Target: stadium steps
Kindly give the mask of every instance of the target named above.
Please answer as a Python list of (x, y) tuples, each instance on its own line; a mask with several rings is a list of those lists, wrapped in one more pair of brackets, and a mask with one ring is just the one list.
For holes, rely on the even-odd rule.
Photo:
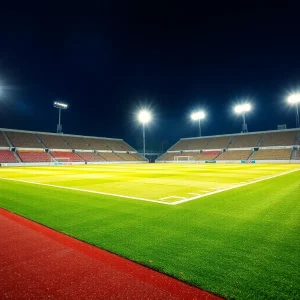
[(121, 161), (125, 161), (122, 157), (118, 155), (119, 154), (114, 152), (114, 154), (118, 156), (121, 160)]
[(300, 131), (298, 131), (298, 132), (295, 139), (295, 145), (300, 145)]
[(294, 160), (296, 156), (296, 150), (292, 150), (291, 153), (290, 160)]
[(13, 153), (15, 157), (19, 163), (22, 163), (22, 161), (18, 154), (16, 153), (18, 152), (13, 152)]
[(8, 137), (4, 131), (2, 131), (3, 134), (6, 141), (10, 147), (14, 147), (13, 146), (11, 142)]
[[(44, 148), (46, 149), (47, 147), (46, 146), (37, 134), (35, 135), (37, 139), (39, 142), (43, 147)], [(49, 154), (50, 154), (50, 153), (49, 152)]]
[(213, 160), (216, 160), (223, 152), (221, 150), (219, 153)]
[(53, 160), (54, 162), (55, 160), (55, 158), (50, 151), (48, 153)]
[(98, 152), (97, 155), (98, 155), (105, 161), (109, 161), (107, 159)]
[(257, 145), (256, 146), (256, 147), (260, 147), (263, 146), (264, 141), (263, 140), (264, 136), (263, 133), (260, 137), (260, 138)]
[(254, 151), (252, 151), (247, 159), (247, 160), (251, 160), (253, 155), (254, 155)]

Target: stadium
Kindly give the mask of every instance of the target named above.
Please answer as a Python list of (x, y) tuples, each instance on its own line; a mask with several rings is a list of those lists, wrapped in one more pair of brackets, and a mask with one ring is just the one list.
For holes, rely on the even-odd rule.
[(0, 18), (0, 300), (99, 300), (141, 300), (300, 299), (300, 70), (300, 43), (296, 37), (300, 34), (299, 4), (289, 3), (279, 5), (262, 2), (192, 1), (188, 3), (176, 1), (122, 1), (71, 2), (63, 1), (58, 4), (1, 2)]
[[(239, 298), (295, 298), (299, 295), (298, 240), (298, 217), (300, 157), (300, 129), (291, 129), (188, 138), (182, 138), (156, 160), (156, 164), (149, 164), (146, 158), (123, 140), (117, 139), (4, 129), (0, 129), (0, 192), (1, 216), (12, 220), (18, 215), (71, 237), (113, 253), (188, 284), (182, 295), (174, 286), (171, 292), (184, 299), (188, 293), (196, 299)], [(12, 242), (7, 236), (9, 229), (3, 222), (2, 241)], [(16, 297), (20, 291), (16, 289), (7, 289), (11, 296)], [(196, 290), (187, 291), (192, 285)], [(159, 289), (156, 282), (154, 290)]]

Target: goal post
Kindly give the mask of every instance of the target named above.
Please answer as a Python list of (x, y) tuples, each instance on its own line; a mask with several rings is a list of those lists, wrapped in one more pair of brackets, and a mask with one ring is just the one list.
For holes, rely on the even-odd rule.
[(188, 162), (195, 161), (194, 156), (185, 156), (181, 155), (183, 156), (174, 156), (174, 162), (185, 162), (190, 161)]
[(57, 166), (68, 165), (72, 165), (72, 161), (71, 163), (70, 158), (66, 157), (51, 157), (51, 165)]

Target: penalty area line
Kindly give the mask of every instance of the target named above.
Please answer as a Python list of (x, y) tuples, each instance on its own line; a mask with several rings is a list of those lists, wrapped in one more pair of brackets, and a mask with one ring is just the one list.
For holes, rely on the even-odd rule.
[(257, 179), (252, 181), (239, 184), (231, 185), (233, 186), (223, 189), (217, 190), (201, 195), (176, 201), (175, 202), (171, 202), (170, 205), (176, 205), (191, 201), (205, 197), (219, 193), (234, 189), (249, 185), (267, 180), (282, 176), (292, 173), (300, 171), (300, 169), (295, 169), (297, 170), (293, 170), (285, 172), (270, 176)]
[(167, 205), (171, 205), (171, 203), (161, 201), (157, 200), (154, 200), (143, 198), (118, 194), (109, 193), (83, 189), (70, 187), (48, 184), (44, 183), (34, 182), (23, 180), (7, 178), (0, 178), (2, 180), (17, 182), (42, 186), (56, 188), (81, 192), (88, 193), (103, 195), (117, 197), (128, 199), (143, 201)]

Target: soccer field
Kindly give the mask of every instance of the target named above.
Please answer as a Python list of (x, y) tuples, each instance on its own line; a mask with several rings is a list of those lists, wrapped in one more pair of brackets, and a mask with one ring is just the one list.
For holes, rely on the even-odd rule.
[(0, 178), (8, 180), (12, 180), (40, 185), (46, 185), (55, 187), (67, 188), (79, 191), (109, 195), (114, 196), (174, 205), (194, 200), (202, 197), (247, 185), (299, 170), (299, 166), (295, 165), (243, 165), (175, 164), (155, 164), (121, 165), (112, 164), (112, 165), (79, 166), (57, 167), (37, 167), (13, 168), (1, 169)]
[(135, 261), (194, 285), (227, 298), (246, 299), (270, 298), (275, 299), (297, 299), (300, 295), (300, 270), (299, 266), (300, 240), (300, 176), (299, 165), (257, 165), (203, 164), (150, 164), (122, 165), (109, 165), (50, 167), (0, 168), (0, 206), (64, 233)]

